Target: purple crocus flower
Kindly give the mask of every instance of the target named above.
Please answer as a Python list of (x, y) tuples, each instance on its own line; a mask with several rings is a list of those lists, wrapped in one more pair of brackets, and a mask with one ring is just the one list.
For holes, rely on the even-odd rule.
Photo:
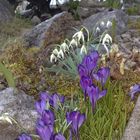
[(106, 95), (107, 91), (108, 90), (104, 90), (100, 92), (99, 88), (93, 85), (88, 87), (87, 88), (87, 93), (89, 97), (89, 99), (91, 103), (92, 107), (92, 111), (94, 112), (94, 110), (97, 100), (98, 100), (104, 96)]
[(140, 93), (140, 84), (136, 84), (132, 86), (130, 91), (129, 94), (131, 96), (131, 100), (134, 100), (134, 97), (136, 93)]
[(49, 102), (52, 107), (56, 109), (58, 109), (58, 108), (60, 104), (64, 104), (64, 100), (65, 100), (64, 96), (61, 96), (56, 93), (54, 93), (51, 97), (51, 98)]
[(93, 52), (86, 56), (84, 58), (82, 62), (83, 65), (88, 69), (89, 73), (97, 66), (97, 62), (98, 62), (99, 55), (97, 51), (93, 51)]
[(78, 140), (79, 140), (79, 135), (78, 131), (82, 124), (84, 123), (85, 119), (85, 114), (82, 114), (78, 111), (73, 111), (71, 112), (67, 112), (66, 117), (68, 125), (69, 123), (71, 127), (71, 131), (76, 135), (77, 139)]
[(35, 104), (35, 107), (37, 111), (41, 116), (43, 114), (41, 113), (45, 110), (46, 106), (46, 101), (44, 100), (39, 100), (41, 101), (37, 101)]
[(40, 95), (40, 99), (45, 101), (50, 100), (51, 96), (47, 91), (45, 92), (41, 92)]
[(79, 64), (78, 67), (78, 72), (80, 76), (80, 77), (85, 76), (89, 75), (88, 74), (88, 70), (87, 67), (81, 64)]
[(42, 120), (40, 120), (38, 119), (36, 127), (36, 130), (37, 136), (38, 134), (41, 139), (42, 140), (52, 140), (53, 134), (53, 129), (51, 125), (45, 125)]
[(23, 133), (15, 140), (32, 140), (32, 139), (28, 134), (24, 133)]
[(46, 125), (52, 125), (53, 127), (55, 119), (55, 115), (54, 115), (53, 111), (49, 110), (44, 110), (42, 114), (41, 119), (44, 123)]
[(81, 88), (83, 89), (84, 93), (85, 100), (87, 95), (86, 91), (87, 87), (91, 85), (92, 83), (92, 82), (91, 78), (87, 76), (88, 77), (82, 76), (80, 82)]
[(93, 74), (93, 77), (103, 85), (101, 86), (104, 86), (110, 74), (110, 69), (106, 67), (102, 67), (104, 68), (99, 69), (96, 74)]
[(64, 136), (60, 133), (58, 133), (54, 135), (53, 140), (66, 140)]

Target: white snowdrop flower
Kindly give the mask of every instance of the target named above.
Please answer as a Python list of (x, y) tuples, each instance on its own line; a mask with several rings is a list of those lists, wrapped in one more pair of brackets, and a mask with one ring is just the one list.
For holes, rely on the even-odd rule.
[(121, 10), (124, 10), (125, 9), (124, 4), (121, 8)]
[(64, 51), (65, 53), (68, 49), (69, 51), (69, 47), (68, 46), (65, 42), (60, 45), (60, 49)]
[(96, 28), (96, 33), (100, 32), (101, 31), (99, 27)]
[(73, 38), (77, 38), (80, 43), (80, 41), (81, 39), (84, 43), (84, 35), (82, 31), (80, 31), (76, 32), (73, 36)]
[(50, 59), (51, 64), (52, 63), (57, 61), (57, 59), (55, 55), (53, 54), (51, 54)]
[(84, 54), (83, 53), (87, 54), (87, 50), (85, 46), (86, 45), (82, 45), (80, 52), (80, 54)]
[(64, 59), (64, 53), (61, 49), (58, 53), (57, 57), (60, 58)]
[(102, 45), (103, 45), (107, 52), (107, 55), (109, 55), (109, 51), (107, 45), (107, 44), (112, 43), (112, 39), (110, 35), (108, 34), (106, 34), (103, 39), (102, 41)]
[(69, 45), (70, 46), (78, 46), (78, 42), (74, 39), (72, 39)]
[(104, 3), (106, 0), (103, 0)]
[(104, 27), (105, 25), (104, 21), (103, 20), (100, 24), (101, 27)]
[(59, 51), (56, 49), (54, 49), (52, 53), (56, 55), (58, 55)]
[(107, 21), (106, 27), (109, 28), (112, 26), (112, 22), (111, 21)]
[(120, 3), (123, 4), (123, 0), (120, 0)]
[(102, 44), (108, 43), (112, 43), (112, 39), (110, 35), (108, 34), (106, 34), (103, 39), (102, 42)]

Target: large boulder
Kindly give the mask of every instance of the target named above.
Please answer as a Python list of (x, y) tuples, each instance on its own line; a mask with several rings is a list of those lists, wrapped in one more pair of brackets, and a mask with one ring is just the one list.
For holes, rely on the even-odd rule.
[(7, 0), (0, 0), (0, 22), (4, 22), (10, 20), (13, 16), (13, 11), (11, 6)]
[[(8, 113), (10, 117), (14, 118), (18, 123), (19, 127), (20, 126), (28, 132), (31, 133), (33, 133), (34, 129), (35, 121), (37, 117), (37, 113), (34, 109), (34, 100), (33, 98), (29, 96), (24, 93), (19, 92), (13, 88), (8, 88), (0, 92), (0, 118), (4, 113)], [(11, 124), (7, 122), (1, 120), (0, 123), (0, 140), (14, 140), (23, 130), (20, 129), (15, 123)]]
[[(98, 13), (89, 17), (84, 20), (82, 24), (90, 31), (94, 31), (94, 33), (98, 26), (99, 27), (101, 28), (104, 29), (102, 32), (107, 29), (106, 27), (108, 21), (112, 22), (115, 21), (115, 24), (116, 34), (120, 34), (124, 33), (127, 29), (128, 17), (122, 10), (115, 10), (111, 11), (105, 10), (105, 11)], [(111, 30), (112, 28), (112, 27), (111, 25), (109, 29), (108, 27), (108, 30)], [(103, 22), (104, 24), (104, 25), (102, 24)]]
[(66, 32), (66, 31), (74, 25), (74, 20), (71, 14), (67, 12), (62, 12), (47, 20), (39, 24), (29, 31), (29, 32), (24, 34), (24, 37), (23, 37), (28, 46), (46, 46), (53, 43), (56, 43), (61, 40), (64, 39)]

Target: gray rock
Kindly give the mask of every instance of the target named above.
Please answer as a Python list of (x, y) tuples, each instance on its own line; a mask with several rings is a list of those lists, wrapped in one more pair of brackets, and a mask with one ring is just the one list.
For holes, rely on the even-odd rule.
[(11, 7), (11, 6), (7, 0), (0, 0), (0, 22), (10, 21), (8, 20), (12, 19), (13, 15), (13, 11)]
[(123, 136), (122, 140), (140, 140), (140, 95), (137, 100), (136, 104), (131, 116), (126, 128)]
[[(10, 117), (14, 118), (18, 123), (20, 127), (21, 126), (26, 130), (30, 133), (33, 133), (35, 124), (35, 121), (37, 117), (37, 113), (34, 109), (34, 100), (33, 98), (29, 96), (24, 93), (21, 93), (16, 90), (12, 88), (8, 88), (0, 92), (0, 116), (4, 113), (8, 113)], [(22, 131), (17, 125), (13, 123), (13, 124), (8, 123), (3, 121), (0, 121), (0, 131), (1, 129), (0, 136), (0, 140), (14, 140)]]
[(35, 25), (39, 24), (40, 22), (41, 24), (41, 19), (40, 21), (39, 17), (35, 16), (33, 16), (33, 19), (32, 17), (31, 22)]
[(140, 20), (140, 15), (132, 15), (130, 16), (129, 17), (129, 21), (135, 22), (139, 20)]
[(80, 2), (80, 6), (85, 7), (103, 7), (103, 3), (98, 1), (99, 0), (83, 0)]
[(62, 12), (47, 20), (39, 24), (32, 29), (27, 33), (23, 37), (26, 43), (27, 41), (29, 47), (30, 46), (45, 46), (45, 47), (50, 44), (55, 43), (56, 43), (64, 38), (66, 31), (67, 30), (73, 26), (74, 22), (74, 20), (71, 14), (67, 12)]
[[(95, 30), (97, 27), (101, 27), (103, 29), (102, 32), (107, 29), (106, 27), (107, 21), (111, 21), (111, 23), (114, 19), (116, 23), (116, 34), (121, 34), (125, 32), (126, 30), (127, 32), (127, 28), (128, 16), (121, 10), (107, 11), (106, 9), (106, 11), (98, 13), (89, 17), (90, 18), (86, 18), (83, 22), (83, 25), (89, 29), (87, 30), (94, 31), (95, 34)], [(105, 25), (101, 25), (101, 22), (103, 21)], [(111, 30), (113, 28), (111, 27), (107, 30)]]

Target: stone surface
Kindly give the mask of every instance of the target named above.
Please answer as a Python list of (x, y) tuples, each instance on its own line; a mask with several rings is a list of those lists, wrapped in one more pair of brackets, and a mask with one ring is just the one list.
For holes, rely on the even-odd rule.
[(103, 3), (102, 3), (97, 0), (83, 0), (80, 2), (80, 6), (87, 7), (102, 7), (103, 5)]
[[(122, 10), (118, 10), (110, 11), (106, 10), (106, 11), (101, 12), (91, 16), (85, 19), (82, 24), (86, 27), (91, 31), (94, 31), (95, 34), (95, 30), (98, 26), (101, 30), (101, 28), (103, 29), (102, 32), (107, 29), (106, 27), (107, 22), (110, 21), (112, 22), (114, 19), (116, 23), (116, 31), (114, 31), (118, 34), (121, 34), (125, 32), (126, 30), (127, 32), (127, 27), (128, 17)], [(105, 25), (102, 25), (101, 22), (104, 22)], [(111, 27), (109, 28), (108, 29), (109, 30), (113, 28)]]
[(34, 16), (33, 17), (31, 20), (31, 21), (33, 25), (36, 25), (42, 22), (41, 21), (39, 18), (40, 17)]
[[(34, 109), (34, 100), (33, 98), (29, 96), (24, 93), (19, 92), (12, 88), (8, 88), (0, 92), (0, 116), (4, 113), (8, 113), (10, 117), (14, 118), (18, 123), (21, 126), (30, 133), (32, 133), (34, 130), (35, 121), (37, 117), (37, 113)], [(21, 131), (14, 123), (12, 124), (2, 121), (0, 121), (0, 140), (14, 140), (21, 132)]]
[(0, 0), (0, 22), (4, 22), (10, 20), (13, 16), (13, 12), (11, 7), (8, 1), (6, 0)]
[(136, 104), (131, 116), (126, 128), (123, 136), (122, 140), (140, 140), (140, 95), (137, 100)]
[(58, 14), (51, 18), (39, 24), (32, 29), (27, 33), (23, 36), (24, 40), (28, 43), (28, 46), (46, 46), (53, 43), (56, 43), (61, 40), (64, 39), (66, 31), (74, 25), (74, 20), (71, 14), (67, 12), (63, 12), (59, 14)]

